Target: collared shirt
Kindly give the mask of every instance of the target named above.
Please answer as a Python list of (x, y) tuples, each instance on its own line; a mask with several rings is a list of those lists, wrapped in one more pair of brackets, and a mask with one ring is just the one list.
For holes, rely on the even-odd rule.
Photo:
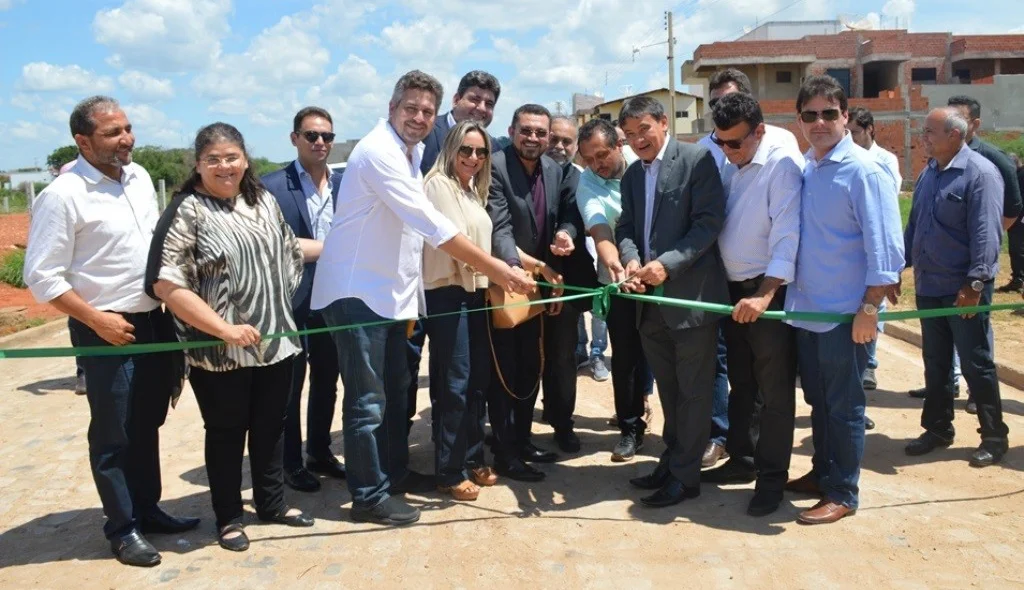
[(449, 127), (449, 129), (454, 128), (457, 124), (456, 120), (455, 120), (453, 115), (453, 111), (450, 110), (447, 114), (446, 117), (447, 122)]
[(1021, 188), (1016, 177), (1016, 170), (1012, 162), (1000, 149), (982, 140), (976, 134), (968, 144), (971, 149), (977, 152), (995, 165), (1003, 181), (1004, 190), (1002, 215), (1007, 218), (1011, 217), (1018, 218), (1024, 210), (1024, 202), (1022, 202)]
[(424, 239), (435, 248), (456, 236), (458, 229), (432, 205), (424, 194), (420, 163), (424, 144), (419, 144), (410, 152), (386, 119), (382, 119), (372, 131), (359, 142), (350, 156), (339, 190), (334, 218), (318, 263), (311, 294), (311, 309), (323, 309), (340, 298), (359, 298), (376, 314), (389, 319), (414, 319), (421, 307), (422, 297), (421, 265)]
[(718, 242), (729, 281), (741, 281), (764, 275), (782, 279), (787, 282), (793, 282), (800, 234), (800, 201), (804, 156), (788, 142), (780, 140), (777, 134), (770, 138), (766, 132), (750, 163), (741, 168), (727, 161), (722, 170), (722, 181), (727, 196), (725, 221)]
[(324, 241), (332, 223), (333, 215), (332, 201), (333, 187), (330, 170), (326, 173), (327, 179), (323, 194), (321, 194), (319, 186), (315, 185), (311, 176), (304, 168), (297, 158), (294, 163), (298, 172), (301, 186), (305, 197), (314, 239)]
[[(789, 131), (783, 128), (771, 125), (765, 124), (765, 134), (763, 140), (768, 140), (775, 144), (781, 144), (786, 146), (799, 152), (799, 145), (794, 135)], [(706, 147), (711, 153), (721, 173), (728, 160), (722, 148), (712, 141), (712, 134), (709, 133), (696, 142), (702, 146)]]
[(23, 278), (37, 301), (48, 302), (72, 289), (87, 303), (98, 310), (134, 313), (151, 311), (159, 306), (159, 302), (147, 296), (143, 288), (147, 261), (146, 257), (159, 215), (156, 202), (156, 194), (151, 178), (143, 167), (133, 163), (123, 167), (120, 182), (110, 179), (80, 156), (71, 169), (58, 177), (42, 192), (34, 203)]
[[(581, 173), (576, 193), (576, 200), (585, 228), (590, 231), (594, 226), (602, 224), (607, 225), (612, 231), (614, 241), (614, 230), (622, 210), (621, 199), (621, 178), (605, 179), (588, 168)], [(603, 264), (597, 263), (598, 280), (603, 284), (608, 284), (612, 281), (609, 272)], [(624, 148), (623, 154), (626, 168), (637, 158), (631, 149), (628, 155)]]
[(983, 156), (965, 144), (945, 168), (940, 170), (935, 160), (931, 159), (916, 183), (912, 210), (905, 233), (905, 248), (908, 253), (907, 265), (914, 268), (916, 293), (924, 296), (941, 297), (954, 294), (971, 280), (987, 281), (995, 278), (998, 271), (998, 261), (1002, 231), (1001, 221), (1004, 187), (997, 168)]
[[(904, 255), (900, 216), (892, 182), (888, 175), (848, 134), (821, 160), (815, 160), (813, 149), (807, 152), (801, 203), (801, 229), (795, 281), (787, 291), (786, 311), (855, 313), (861, 305), (867, 287), (896, 284), (904, 264)], [(798, 321), (789, 321), (796, 327), (819, 333), (827, 332), (839, 324)]]
[(900, 170), (899, 159), (895, 154), (879, 146), (877, 142), (873, 142), (871, 147), (868, 151), (879, 165), (888, 173), (894, 182), (896, 187), (897, 197), (902, 188), (902, 176)]
[(655, 159), (651, 163), (641, 162), (645, 173), (645, 200), (644, 223), (644, 252), (646, 259), (642, 262), (646, 263), (651, 261), (650, 235), (653, 223), (653, 212), (656, 195), (656, 189), (658, 176), (663, 158), (667, 148), (669, 136), (667, 134), (663, 145)]

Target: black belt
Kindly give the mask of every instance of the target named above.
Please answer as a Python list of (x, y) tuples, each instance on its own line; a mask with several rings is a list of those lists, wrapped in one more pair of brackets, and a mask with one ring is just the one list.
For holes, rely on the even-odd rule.
[(765, 276), (766, 275), (762, 274), (755, 277), (741, 281), (730, 281), (729, 284), (745, 290), (755, 289), (759, 288)]

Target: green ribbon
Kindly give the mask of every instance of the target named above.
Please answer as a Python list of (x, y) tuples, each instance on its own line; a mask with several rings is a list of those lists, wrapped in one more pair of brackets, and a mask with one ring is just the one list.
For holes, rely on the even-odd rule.
[[(603, 320), (607, 317), (613, 296), (659, 305), (704, 311), (727, 316), (732, 314), (733, 306), (729, 305), (664, 297), (662, 284), (655, 288), (651, 294), (629, 293), (620, 291), (620, 282), (595, 288), (551, 284), (539, 281), (538, 285), (572, 291), (576, 294), (470, 310), (480, 312), (503, 308), (549, 304), (590, 298), (593, 304), (592, 313)], [(222, 340), (154, 343), (117, 346), (53, 347), (46, 348), (0, 349), (0, 359), (107, 356), (129, 355), (197, 349), (226, 345)], [(1024, 302), (1015, 303), (878, 313), (879, 321), (907, 320), (1024, 309)], [(786, 320), (825, 323), (851, 323), (856, 314), (791, 311), (766, 311), (760, 317), (764, 319), (782, 321)], [(263, 341), (402, 323), (410, 320), (385, 319), (376, 321), (342, 326), (332, 326), (271, 334), (263, 336)], [(464, 313), (457, 311), (427, 316), (423, 319), (437, 318)]]

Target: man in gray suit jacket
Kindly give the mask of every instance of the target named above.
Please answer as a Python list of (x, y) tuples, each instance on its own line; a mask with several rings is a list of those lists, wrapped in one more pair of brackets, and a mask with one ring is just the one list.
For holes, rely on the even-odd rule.
[[(629, 167), (622, 180), (622, 212), (615, 230), (624, 271), (615, 280), (627, 279), (625, 289), (641, 293), (663, 284), (665, 297), (728, 304), (729, 298), (725, 271), (716, 243), (725, 219), (725, 195), (715, 160), (706, 148), (679, 142), (667, 135), (668, 122), (663, 105), (647, 96), (627, 100), (619, 114), (619, 124), (640, 160)], [(663, 437), (667, 447), (653, 473), (630, 481), (637, 487), (658, 491), (640, 501), (654, 507), (668, 506), (699, 495), (701, 460), (709, 434), (715, 374), (719, 315), (703, 311), (643, 303), (637, 307), (637, 321), (643, 348), (655, 376), (665, 417)]]

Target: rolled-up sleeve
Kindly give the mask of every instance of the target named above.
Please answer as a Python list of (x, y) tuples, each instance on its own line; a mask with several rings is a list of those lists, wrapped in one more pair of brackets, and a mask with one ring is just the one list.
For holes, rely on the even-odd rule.
[(771, 225), (769, 233), (769, 245), (771, 258), (765, 272), (766, 276), (778, 278), (790, 284), (795, 278), (795, 268), (799, 244), (800, 226), (800, 205), (803, 177), (801, 167), (795, 159), (786, 157), (778, 162), (769, 180), (768, 209)]
[(897, 283), (904, 264), (904, 239), (896, 192), (891, 179), (882, 169), (875, 166), (875, 170), (859, 174), (851, 180), (850, 196), (853, 213), (861, 227), (867, 264), (865, 287), (884, 286)]
[(377, 157), (367, 158), (363, 164), (370, 167), (362, 177), (373, 191), (396, 216), (425, 239), (427, 243), (436, 248), (455, 237), (459, 232), (453, 223), (441, 214), (429, 201), (424, 193), (422, 179), (412, 175), (408, 166), (390, 153), (381, 152)]
[(71, 290), (72, 286), (68, 281), (66, 276), (72, 262), (75, 244), (75, 211), (66, 198), (54, 191), (44, 190), (34, 203), (23, 272), (23, 279), (36, 300), (43, 303), (48, 302)]
[(993, 174), (982, 172), (974, 179), (967, 214), (970, 266), (967, 274), (968, 278), (987, 281), (995, 278), (999, 254), (1002, 231), (1001, 221), (1003, 206), (1004, 186), (1001, 178)]

